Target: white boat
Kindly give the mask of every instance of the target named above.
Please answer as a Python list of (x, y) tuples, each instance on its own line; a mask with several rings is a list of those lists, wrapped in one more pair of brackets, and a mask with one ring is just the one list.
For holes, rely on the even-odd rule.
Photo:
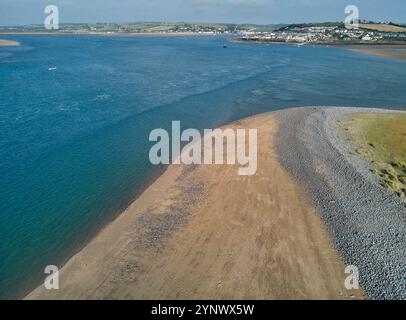
[(54, 71), (58, 69), (55, 67), (50, 67), (49, 66), (48, 71)]

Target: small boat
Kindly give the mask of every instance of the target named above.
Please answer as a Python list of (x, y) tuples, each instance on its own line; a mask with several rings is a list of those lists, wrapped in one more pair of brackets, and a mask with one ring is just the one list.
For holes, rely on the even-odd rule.
[(228, 48), (228, 46), (229, 45), (225, 44), (224, 43), (223, 48)]
[(55, 67), (50, 67), (49, 66), (48, 71), (54, 71), (58, 69)]

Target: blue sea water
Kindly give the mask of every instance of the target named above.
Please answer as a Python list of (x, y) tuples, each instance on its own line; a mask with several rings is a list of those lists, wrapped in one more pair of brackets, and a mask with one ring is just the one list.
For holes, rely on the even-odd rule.
[[(198, 129), (216, 127), (236, 119), (258, 113), (287, 107), (319, 105), (361, 106), (397, 108), (406, 106), (406, 62), (370, 56), (340, 48), (308, 46), (230, 44), (228, 49), (222, 48), (226, 39), (222, 37), (28, 36), (3, 36), (23, 42), (21, 47), (0, 47), (0, 298), (20, 297), (44, 278), (44, 268), (48, 265), (59, 265), (74, 253), (104, 225), (122, 211), (159, 171), (148, 162), (149, 132), (155, 128), (169, 128), (172, 120), (180, 120), (183, 128), (193, 127)], [(56, 67), (56, 71), (48, 71), (48, 67)]]

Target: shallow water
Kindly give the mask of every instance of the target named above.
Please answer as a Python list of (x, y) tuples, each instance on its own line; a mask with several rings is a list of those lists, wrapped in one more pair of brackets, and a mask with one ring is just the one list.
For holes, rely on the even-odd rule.
[[(224, 37), (118, 37), (94, 36), (1, 36), (23, 42), (22, 47), (0, 47), (0, 298), (18, 297), (44, 278), (43, 271), (46, 265), (60, 264), (103, 226), (128, 205), (157, 171), (148, 162), (148, 151), (152, 144), (148, 142), (149, 132), (154, 128), (170, 126), (172, 120), (180, 120), (183, 128), (192, 127), (200, 129), (215, 127), (236, 119), (261, 112), (294, 106), (326, 105), (387, 107), (406, 107), (406, 62), (370, 56), (340, 48), (303, 46), (229, 44), (229, 49), (223, 49)], [(48, 67), (56, 67), (56, 71), (48, 71)]]

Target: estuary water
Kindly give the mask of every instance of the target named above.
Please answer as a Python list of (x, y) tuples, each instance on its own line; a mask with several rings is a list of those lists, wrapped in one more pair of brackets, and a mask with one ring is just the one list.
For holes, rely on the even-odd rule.
[(21, 297), (45, 278), (44, 269), (47, 265), (60, 265), (86, 243), (96, 232), (129, 205), (137, 195), (163, 168), (153, 168), (148, 159), (149, 148), (153, 145), (148, 140), (150, 130), (157, 128), (169, 128), (172, 120), (180, 120), (183, 128), (213, 128), (242, 117), (288, 107), (321, 105), (399, 108), (406, 106), (406, 61), (370, 56), (340, 48), (315, 46), (230, 44), (224, 49), (225, 37), (63, 36), (2, 36), (2, 38), (20, 41), (21, 47), (0, 47), (0, 299)]

